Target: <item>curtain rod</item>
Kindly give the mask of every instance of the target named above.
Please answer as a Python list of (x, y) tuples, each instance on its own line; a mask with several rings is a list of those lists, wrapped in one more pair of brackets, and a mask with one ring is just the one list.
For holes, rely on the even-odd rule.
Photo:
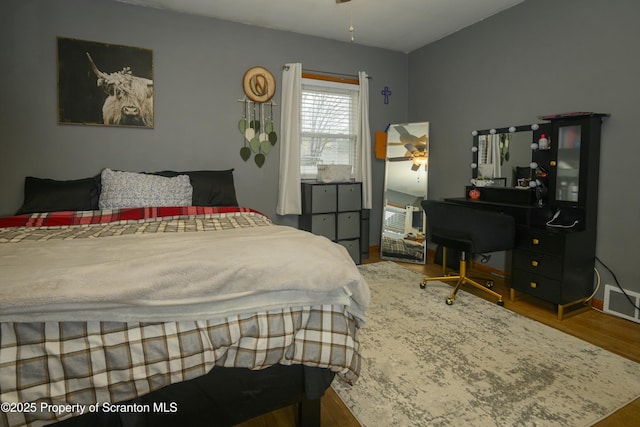
[[(303, 72), (316, 73), (323, 74), (331, 76), (341, 76), (355, 79), (359, 78), (359, 75), (341, 73), (324, 71), (320, 70), (306, 69), (302, 69)], [(287, 65), (282, 65), (282, 69), (287, 71), (290, 67)], [(367, 79), (371, 80), (374, 77), (368, 76), (367, 75)]]

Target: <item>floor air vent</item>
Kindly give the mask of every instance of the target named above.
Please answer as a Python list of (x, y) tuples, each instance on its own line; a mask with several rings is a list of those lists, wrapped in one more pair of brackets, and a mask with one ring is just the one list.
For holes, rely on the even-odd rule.
[[(619, 288), (611, 285), (605, 285), (604, 296), (604, 303), (603, 312), (621, 317), (635, 322), (640, 323), (640, 311), (631, 305), (628, 300)], [(640, 294), (626, 289), (625, 292), (629, 297), (636, 307), (640, 306)]]

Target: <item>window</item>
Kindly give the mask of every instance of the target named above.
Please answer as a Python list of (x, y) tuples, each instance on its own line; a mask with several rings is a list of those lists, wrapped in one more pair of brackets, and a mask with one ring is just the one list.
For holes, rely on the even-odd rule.
[(317, 164), (336, 164), (352, 166), (351, 176), (355, 176), (357, 134), (357, 107), (359, 86), (348, 84), (309, 79), (302, 80), (300, 170), (302, 179), (315, 179), (317, 175)]
[(405, 235), (405, 221), (406, 213), (405, 209), (391, 205), (387, 205), (384, 214), (384, 227), (385, 232), (394, 233), (401, 238)]
[(480, 135), (478, 138), (478, 164), (484, 164), (489, 163), (489, 150), (490, 152), (489, 146), (488, 135)]

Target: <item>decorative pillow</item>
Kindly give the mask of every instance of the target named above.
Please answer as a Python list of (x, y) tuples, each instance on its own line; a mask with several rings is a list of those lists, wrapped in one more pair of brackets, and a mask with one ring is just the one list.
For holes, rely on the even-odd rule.
[(153, 174), (168, 177), (174, 177), (182, 174), (189, 176), (193, 190), (193, 195), (192, 204), (195, 206), (238, 206), (235, 189), (233, 175), (234, 168), (227, 170), (217, 170), (187, 171), (183, 172), (167, 171), (156, 172)]
[(88, 178), (64, 181), (39, 178), (28, 176), (25, 179), (23, 204), (16, 214), (63, 211), (71, 211), (94, 210), (98, 209), (99, 183), (93, 178)]
[(138, 207), (177, 206), (188, 206), (192, 204), (193, 188), (187, 175), (179, 175), (171, 178), (140, 173), (114, 171), (107, 168), (102, 171), (101, 178), (101, 191), (99, 199), (99, 209), (108, 209)]

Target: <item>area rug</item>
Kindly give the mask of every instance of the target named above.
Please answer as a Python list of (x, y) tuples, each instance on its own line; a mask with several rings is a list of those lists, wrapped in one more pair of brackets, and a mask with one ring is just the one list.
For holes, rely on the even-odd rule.
[(360, 379), (352, 386), (336, 380), (333, 387), (361, 424), (366, 427), (393, 426), (589, 426), (640, 396), (640, 364), (634, 362), (515, 313), (483, 299), (461, 291), (453, 306), (444, 303), (452, 288), (441, 282), (430, 282), (425, 290), (418, 288), (423, 276), (391, 262), (362, 265), (359, 269), (371, 287), (372, 301), (367, 314), (367, 324), (361, 331), (363, 362)]

